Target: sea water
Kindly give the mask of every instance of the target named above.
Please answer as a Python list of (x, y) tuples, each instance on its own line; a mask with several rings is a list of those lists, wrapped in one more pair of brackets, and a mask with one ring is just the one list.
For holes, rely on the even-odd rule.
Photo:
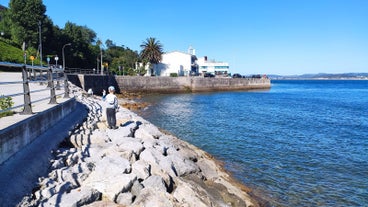
[(246, 91), (163, 95), (147, 96), (144, 100), (150, 102), (151, 106), (139, 113), (145, 118), (160, 127), (214, 155), (218, 159), (224, 161), (226, 169), (232, 173), (235, 178), (253, 189), (253, 193), (264, 198), (269, 206), (368, 206), (368, 80), (273, 80), (270, 90), (262, 91)]

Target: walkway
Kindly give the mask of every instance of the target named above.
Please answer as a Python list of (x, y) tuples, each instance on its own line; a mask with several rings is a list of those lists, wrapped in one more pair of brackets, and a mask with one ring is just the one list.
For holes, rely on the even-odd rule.
[[(15, 115), (1, 118), (0, 125), (0, 130), (1, 130), (25, 119), (33, 115), (21, 115), (17, 112)], [(23, 84), (8, 84), (4, 85), (0, 84), (0, 95), (6, 95), (18, 93), (23, 93)], [(11, 82), (22, 81), (22, 74), (19, 72), (0, 72), (0, 82)], [(42, 101), (32, 104), (32, 112), (37, 113), (48, 109), (54, 106), (54, 104), (49, 104), (49, 100), (47, 99)], [(31, 93), (31, 102), (50, 96), (50, 90), (46, 90), (38, 92), (34, 93)], [(47, 88), (47, 84), (40, 85), (40, 83), (30, 83), (29, 85), (31, 91), (39, 90)], [(24, 99), (23, 94), (19, 96), (12, 97), (12, 101), (14, 102), (14, 107), (19, 105), (24, 104)], [(57, 103), (61, 103), (70, 99), (68, 98), (63, 98), (63, 95), (58, 95), (57, 98)], [(21, 107), (14, 110), (14, 111), (19, 112), (23, 111), (23, 107)], [(56, 90), (56, 95), (65, 91), (63, 90)]]

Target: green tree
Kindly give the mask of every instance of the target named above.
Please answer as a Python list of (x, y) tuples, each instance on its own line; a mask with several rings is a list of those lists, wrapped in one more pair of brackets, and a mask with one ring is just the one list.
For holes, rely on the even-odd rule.
[(69, 42), (72, 43), (71, 48), (73, 52), (72, 56), (72, 60), (68, 65), (71, 67), (76, 67), (91, 68), (95, 67), (96, 60), (97, 54), (98, 56), (99, 49), (98, 45), (94, 45), (96, 37), (96, 33), (92, 30), (85, 26), (79, 26), (71, 22), (67, 22), (62, 33), (65, 43)]
[(10, 13), (8, 9), (3, 9), (5, 10), (0, 11), (0, 32), (2, 32), (1, 37), (4, 38), (10, 39), (11, 35), (11, 24)]
[(159, 63), (162, 59), (163, 49), (163, 45), (159, 42), (161, 41), (156, 40), (156, 38), (150, 37), (151, 38), (147, 38), (145, 42), (143, 42), (140, 46), (142, 50), (141, 51), (140, 55), (141, 59), (145, 62), (149, 62), (150, 64), (150, 70), (152, 76), (154, 73), (154, 64), (155, 64)]
[(39, 25), (38, 27), (39, 22), (44, 22), (46, 17), (45, 12), (46, 12), (46, 8), (42, 1), (43, 0), (11, 0), (9, 4), (9, 16), (11, 24), (11, 35), (13, 41), (20, 45), (24, 42), (29, 46), (33, 47), (37, 47), (38, 43), (38, 31)]
[(107, 50), (105, 51), (104, 62), (108, 62), (109, 64), (109, 69), (110, 71), (120, 75), (137, 75), (137, 71), (135, 69), (135, 65), (139, 58), (138, 52), (130, 49), (123, 46), (116, 46), (116, 44), (111, 40), (107, 40), (105, 43), (107, 47)]

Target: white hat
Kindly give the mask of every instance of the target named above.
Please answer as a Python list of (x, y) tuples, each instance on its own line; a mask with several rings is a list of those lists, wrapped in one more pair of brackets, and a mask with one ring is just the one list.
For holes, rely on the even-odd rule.
[(109, 86), (108, 90), (111, 91), (115, 91), (115, 90), (114, 86)]

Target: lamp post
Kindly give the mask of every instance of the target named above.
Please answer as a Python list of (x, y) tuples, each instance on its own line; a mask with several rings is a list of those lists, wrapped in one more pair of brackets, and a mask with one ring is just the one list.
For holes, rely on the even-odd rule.
[(69, 90), (67, 76), (65, 72), (65, 60), (64, 49), (66, 46), (70, 46), (71, 44), (72, 43), (68, 43), (64, 45), (63, 44), (62, 51), (63, 64), (64, 80), (64, 98), (69, 98)]
[(103, 59), (102, 48), (100, 45), (100, 52), (101, 60), (100, 58), (101, 70), (101, 75), (103, 75), (104, 70), (103, 63)]
[(57, 63), (59, 59), (57, 55), (56, 55), (54, 59), (55, 59), (56, 63), (56, 69), (58, 67), (57, 64)]
[(42, 68), (42, 60), (43, 62), (42, 53), (42, 33), (41, 35), (42, 31), (42, 25), (41, 21), (38, 22), (39, 30), (39, 43), (40, 59), (40, 64)]
[(64, 49), (66, 46), (70, 46), (71, 44), (72, 43), (68, 43), (64, 45), (63, 44), (62, 51), (63, 65), (63, 70), (65, 70), (65, 60)]

